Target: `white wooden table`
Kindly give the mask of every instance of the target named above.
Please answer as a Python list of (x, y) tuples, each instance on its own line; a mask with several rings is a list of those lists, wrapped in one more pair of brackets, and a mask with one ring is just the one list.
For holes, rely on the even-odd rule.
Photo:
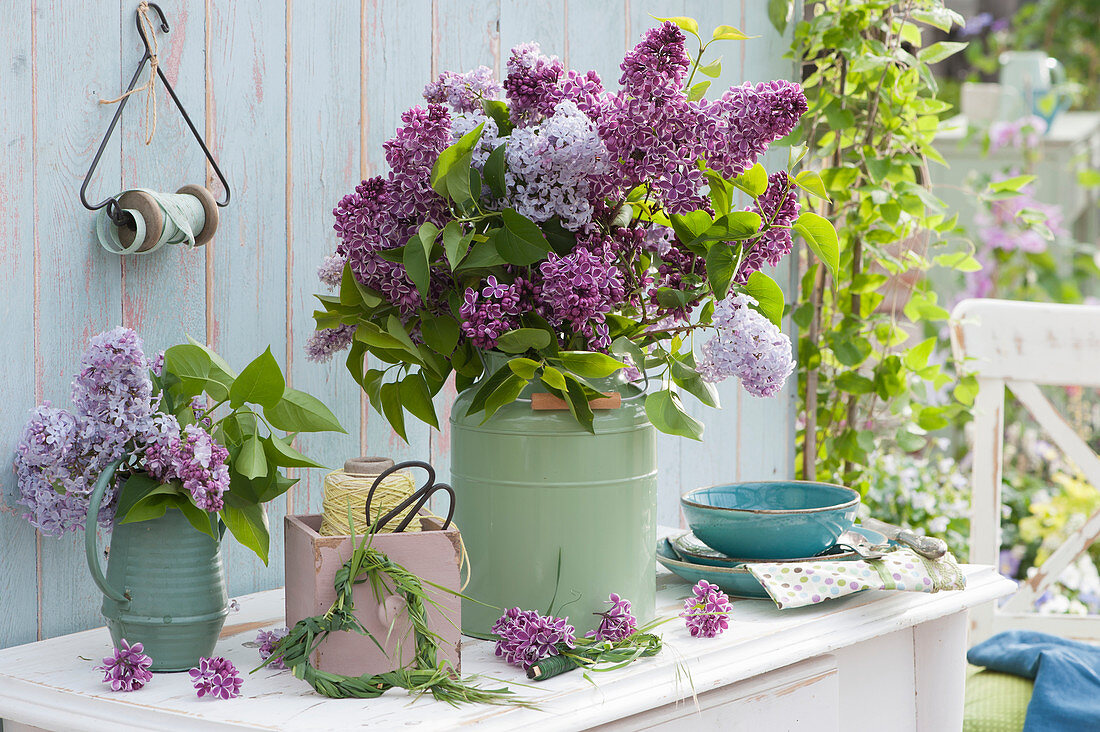
[[(462, 671), (498, 679), (541, 706), (541, 710), (484, 706), (450, 707), (425, 697), (415, 701), (396, 689), (375, 700), (329, 700), (286, 672), (261, 671), (246, 678), (242, 698), (225, 701), (196, 698), (187, 674), (158, 674), (146, 688), (132, 693), (111, 692), (93, 668), (110, 650), (109, 634), (101, 628), (0, 651), (0, 718), (5, 719), (4, 732), (24, 732), (36, 729), (100, 732), (104, 730), (350, 730), (452, 730), (475, 726), (487, 730), (631, 729), (780, 731), (801, 729), (825, 732), (836, 730), (925, 730), (944, 732), (961, 728), (967, 610), (1011, 592), (1015, 585), (985, 566), (967, 566), (968, 589), (934, 594), (869, 592), (798, 610), (778, 611), (769, 601), (735, 600), (730, 628), (717, 639), (692, 639), (679, 618), (660, 627), (665, 650), (624, 670), (596, 675), (595, 687), (576, 671), (533, 685), (522, 672), (495, 659), (489, 642), (465, 640), (462, 649)], [(254, 638), (258, 628), (281, 626), (284, 613), (281, 589), (240, 597), (240, 611), (231, 614), (217, 650), (246, 673), (260, 661), (256, 649), (242, 645)], [(677, 614), (690, 587), (674, 576), (658, 570), (658, 610), (664, 617)]]

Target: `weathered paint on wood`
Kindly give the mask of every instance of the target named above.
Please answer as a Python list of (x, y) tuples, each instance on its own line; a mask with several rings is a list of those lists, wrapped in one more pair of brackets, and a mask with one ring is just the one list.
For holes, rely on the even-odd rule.
[(0, 372), (3, 376), (0, 392), (6, 404), (0, 411), (0, 551), (0, 647), (34, 641), (38, 635), (37, 552), (35, 530), (19, 516), (24, 508), (15, 504), (18, 494), (12, 469), (13, 448), (36, 393), (35, 342), (36, 299), (34, 295), (36, 237), (33, 193), (35, 168), (32, 17), (24, 3), (0, 5), (0, 46), (9, 53), (0, 63), (0, 122), (0, 264), (9, 282), (21, 290), (0, 299), (0, 314), (6, 327), (4, 348), (0, 350)]
[[(714, 87), (792, 74), (791, 62), (780, 58), (788, 43), (775, 34), (756, 0), (626, 0), (595, 3), (569, 0), (339, 0), (320, 4), (299, 0), (166, 0), (162, 4), (173, 30), (159, 37), (162, 66), (229, 177), (234, 197), (212, 246), (195, 252), (172, 249), (124, 261), (100, 251), (92, 235), (93, 216), (78, 203), (75, 192), (114, 109), (97, 103), (120, 93), (141, 53), (130, 0), (67, 3), (60, 0), (12, 0), (0, 8), (0, 101), (5, 111), (0, 119), (0, 258), (14, 293), (0, 307), (8, 328), (0, 389), (0, 438), (2, 503), (0, 507), (0, 647), (99, 624), (99, 597), (86, 574), (79, 537), (39, 538), (19, 516), (9, 458), (28, 410), (43, 397), (66, 402), (68, 385), (89, 336), (123, 322), (140, 330), (152, 351), (190, 335), (210, 343), (238, 368), (269, 345), (288, 373), (289, 383), (325, 398), (350, 433), (346, 436), (300, 436), (299, 445), (333, 467), (355, 452), (428, 458), (448, 475), (448, 435), (413, 425), (407, 446), (364, 403), (339, 361), (324, 366), (305, 361), (303, 347), (311, 329), (316, 265), (335, 246), (330, 211), (361, 178), (388, 171), (381, 148), (434, 72), (485, 65), (503, 73), (511, 45), (531, 39), (580, 70), (595, 69), (609, 89), (617, 86), (621, 56), (659, 16), (694, 15), (705, 32), (723, 22), (763, 37), (743, 43), (718, 43), (725, 71)], [(729, 383), (722, 387), (723, 410), (697, 409), (708, 428), (704, 444), (661, 438), (661, 522), (677, 524), (679, 492), (712, 482), (790, 475), (793, 450), (793, 395), (759, 402)], [(145, 147), (141, 97), (132, 100), (90, 191), (96, 200), (130, 185), (169, 190), (204, 179), (220, 193), (193, 140), (161, 89), (156, 137)], [(269, 568), (229, 541), (226, 558), (232, 594), (279, 585), (282, 573), (281, 502), (268, 510), (274, 541)], [(298, 512), (320, 508), (322, 471), (302, 471), (302, 480), (285, 501)], [(447, 386), (436, 400), (444, 426), (453, 389)], [(57, 61), (57, 47), (65, 47), (65, 63)]]
[[(121, 321), (121, 263), (92, 242), (90, 216), (75, 195), (113, 110), (95, 102), (118, 95), (120, 80), (120, 26), (116, 9), (103, 17), (104, 7), (52, 1), (34, 3), (35, 18), (32, 62), (36, 101), (35, 180), (33, 204), (37, 220), (37, 375), (39, 395), (59, 403), (68, 402), (69, 383), (89, 337)], [(40, 540), (39, 559), (40, 632), (44, 636), (64, 634), (96, 622), (100, 597), (86, 570), (81, 571), (78, 560), (82, 550), (82, 537), (71, 533), (63, 538)], [(121, 182), (121, 138), (114, 138), (105, 153), (90, 191), (91, 195), (118, 192)], [(10, 402), (21, 412), (32, 405), (27, 395), (14, 395)], [(67, 61), (60, 64), (51, 49), (66, 48)]]
[[(342, 357), (323, 365), (305, 360), (304, 346), (314, 329), (313, 312), (320, 305), (312, 294), (321, 290), (315, 271), (320, 263), (334, 248), (331, 211), (338, 200), (361, 180), (359, 135), (361, 104), (359, 89), (360, 29), (358, 0), (340, 0), (331, 4), (331, 12), (319, 13), (315, 4), (306, 0), (288, 0), (287, 181), (287, 345), (286, 360), (290, 386), (322, 396), (347, 431), (347, 435), (299, 435), (297, 448), (329, 467), (340, 467), (347, 458), (359, 455), (360, 389), (347, 374)], [(301, 482), (288, 493), (288, 512), (299, 513), (321, 511), (324, 470), (297, 470)], [(272, 516), (272, 527), (280, 526)]]
[[(208, 285), (208, 342), (237, 370), (268, 347), (282, 359), (287, 342), (287, 190), (286, 21), (285, 2), (211, 3), (207, 18), (207, 89), (208, 141), (222, 169), (228, 171), (233, 189), (233, 208), (227, 209), (216, 242), (207, 250), (207, 265), (213, 269)], [(231, 541), (224, 542), (226, 565), (235, 568), (228, 578), (230, 596), (279, 584), (283, 568), (281, 524), (286, 502), (285, 495), (267, 506), (272, 546), (267, 567), (250, 551)]]

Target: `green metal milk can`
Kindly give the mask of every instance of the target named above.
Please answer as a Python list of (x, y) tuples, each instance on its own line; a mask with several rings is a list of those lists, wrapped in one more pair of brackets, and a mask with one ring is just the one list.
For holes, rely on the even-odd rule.
[(101, 608), (115, 646), (124, 638), (130, 643), (141, 642), (152, 661), (151, 671), (163, 672), (187, 670), (198, 665), (199, 658), (211, 656), (228, 612), (228, 601), (219, 542), (194, 528), (177, 508), (169, 508), (163, 517), (138, 522), (115, 525), (112, 533), (106, 577), (100, 568), (96, 538), (98, 515), (104, 492), (115, 471), (116, 462), (103, 472), (90, 499), (85, 538), (88, 565), (94, 581), (105, 596)]
[[(568, 615), (579, 637), (597, 626), (612, 591), (631, 601), (640, 624), (653, 619), (655, 608), (656, 487), (657, 483), (656, 432), (644, 413), (644, 390), (615, 377), (591, 381), (604, 392), (616, 390), (623, 396), (621, 408), (594, 411), (594, 435), (582, 428), (568, 411), (532, 411), (531, 393), (545, 389), (531, 383), (516, 401), (501, 408), (482, 425), (483, 413), (465, 416), (476, 387), (459, 394), (451, 414), (451, 481), (456, 494), (455, 519), (470, 558), (471, 580), (464, 593), (478, 602), (462, 601), (462, 631), (473, 636), (486, 634), (503, 611), (480, 604)], [(488, 363), (487, 374), (505, 362)]]

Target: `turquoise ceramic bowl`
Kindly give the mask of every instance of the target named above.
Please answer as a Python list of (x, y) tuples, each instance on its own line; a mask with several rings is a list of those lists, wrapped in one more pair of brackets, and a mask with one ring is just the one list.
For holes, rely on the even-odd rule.
[(812, 556), (834, 545), (840, 535), (852, 526), (860, 503), (859, 493), (849, 488), (831, 484), (801, 481), (777, 481), (728, 484), (697, 489), (682, 496), (681, 505), (688, 524), (698, 539), (726, 556), (744, 559), (782, 559)]

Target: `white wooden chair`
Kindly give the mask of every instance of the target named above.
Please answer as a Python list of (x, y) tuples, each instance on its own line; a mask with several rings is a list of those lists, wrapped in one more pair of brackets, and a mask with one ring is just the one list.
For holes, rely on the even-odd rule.
[[(953, 311), (951, 337), (960, 370), (976, 374), (980, 390), (975, 400), (970, 545), (970, 562), (997, 565), (1001, 540), (1001, 483), (1006, 389), (1024, 406), (1050, 438), (1080, 470), (1091, 486), (1100, 487), (1100, 459), (1042, 394), (1039, 385), (1100, 387), (1100, 307), (1035, 303), (985, 299), (964, 300)], [(1100, 510), (1085, 521), (1003, 605), (988, 604), (971, 612), (971, 644), (1002, 630), (1017, 628), (1038, 630), (1081, 640), (1100, 640), (1100, 615), (1040, 615), (1031, 611), (1036, 600), (1056, 581), (1060, 573), (1100, 537)]]

